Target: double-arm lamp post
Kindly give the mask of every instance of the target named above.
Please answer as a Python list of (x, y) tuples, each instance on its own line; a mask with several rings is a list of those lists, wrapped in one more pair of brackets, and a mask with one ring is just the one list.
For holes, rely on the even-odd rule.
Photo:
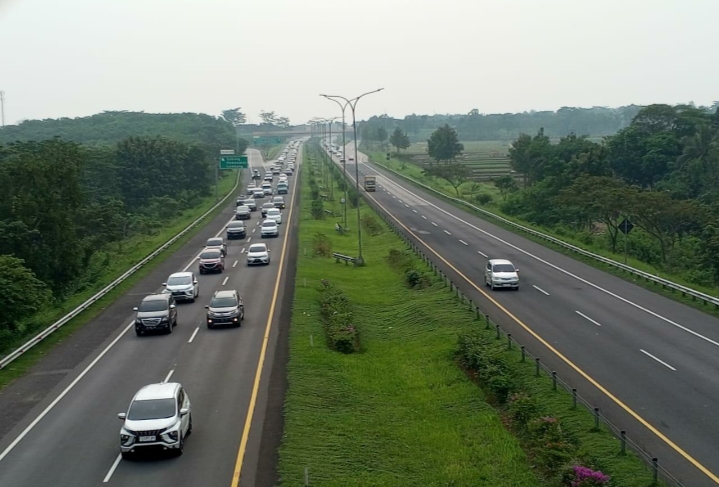
[[(357, 134), (356, 118), (355, 113), (357, 103), (364, 96), (382, 91), (385, 88), (381, 88), (360, 95), (354, 98), (350, 99), (337, 95), (329, 95), (321, 94), (319, 95), (337, 103), (340, 107), (342, 111), (343, 143), (343, 148), (342, 159), (344, 176), (346, 181), (345, 125), (345, 110), (347, 106), (351, 107), (354, 139), (354, 146), (355, 172), (357, 219), (358, 241), (359, 253), (356, 264), (362, 266), (364, 262), (362, 251), (361, 218), (360, 210), (359, 175), (359, 168)], [(347, 203), (347, 192), (345, 188), (345, 206)], [(346, 223), (346, 205), (345, 207), (345, 225)]]

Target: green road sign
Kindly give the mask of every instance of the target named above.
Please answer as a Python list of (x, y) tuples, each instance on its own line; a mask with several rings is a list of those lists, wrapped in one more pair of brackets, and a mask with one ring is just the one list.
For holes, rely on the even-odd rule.
[(220, 159), (220, 169), (227, 169), (248, 168), (248, 156), (221, 156)]
[(253, 140), (254, 145), (270, 145), (281, 144), (282, 142), (282, 138), (278, 137), (254, 137)]

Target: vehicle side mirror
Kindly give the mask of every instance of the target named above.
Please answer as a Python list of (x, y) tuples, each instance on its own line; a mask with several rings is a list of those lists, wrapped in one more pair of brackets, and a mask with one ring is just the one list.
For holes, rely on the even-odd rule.
[(133, 310), (134, 311), (138, 311), (138, 307), (134, 307)]
[(209, 309), (209, 305), (205, 305), (204, 307), (205, 309)]
[(198, 280), (195, 279), (193, 282), (193, 284), (198, 284)]
[(163, 286), (167, 286), (167, 283), (165, 282), (162, 283)]
[(120, 413), (119, 412), (118, 417), (120, 420), (125, 420), (126, 418), (126, 413)]
[(182, 417), (186, 416), (189, 412), (189, 409), (187, 408), (181, 408), (180, 411), (180, 416)]
[(271, 252), (271, 249), (266, 250), (269, 252), (267, 253)]
[(519, 273), (519, 269), (517, 269), (519, 268), (515, 269), (515, 272)]
[(170, 307), (170, 309), (176, 309), (176, 305), (175, 304), (171, 304)]

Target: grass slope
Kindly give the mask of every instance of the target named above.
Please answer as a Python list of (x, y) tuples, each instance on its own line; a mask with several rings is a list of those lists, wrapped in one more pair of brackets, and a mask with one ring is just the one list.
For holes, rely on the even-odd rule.
[[(381, 236), (364, 235), (364, 256), (368, 265), (362, 269), (335, 263), (333, 259), (313, 257), (312, 240), (316, 233), (325, 233), (332, 241), (333, 251), (356, 255), (356, 233), (340, 236), (334, 230), (335, 217), (316, 222), (309, 215), (310, 198), (304, 164), (298, 269), (290, 336), (289, 387), (286, 399), (285, 438), (279, 454), (282, 485), (302, 485), (304, 468), (309, 468), (310, 485), (336, 486), (485, 485), (515, 487), (541, 486), (517, 440), (504, 428), (496, 411), (485, 402), (483, 394), (452, 361), (458, 333), (472, 326), (471, 316), (437, 283), (422, 291), (412, 291), (403, 284), (402, 277), (387, 265), (385, 258), (391, 248), (403, 248), (401, 241), (385, 228)], [(347, 293), (355, 308), (363, 352), (346, 356), (327, 349), (321, 325), (318, 319), (317, 288), (321, 279), (329, 279)], [(356, 217), (349, 227), (356, 229)], [(338, 203), (331, 209), (339, 214)], [(373, 213), (365, 206), (363, 214)]]
[[(81, 304), (160, 246), (166, 242), (211, 208), (216, 202), (213, 196), (207, 198), (195, 208), (186, 211), (175, 219), (168, 222), (167, 226), (154, 235), (135, 237), (124, 242), (123, 252), (114, 254), (113, 259), (103, 274), (91, 288), (70, 298), (57, 308), (49, 309), (39, 314), (32, 320), (33, 326), (26, 329), (24, 333), (0, 351), (0, 356), (4, 356)], [(62, 341), (95, 317), (136, 283), (162, 263), (167, 256), (171, 255), (201, 229), (204, 225), (200, 224), (171, 246), (82, 313), (5, 368), (0, 371), (0, 391), (11, 382), (21, 376), (50, 350), (56, 344)], [(219, 195), (224, 196), (233, 188), (237, 179), (236, 171), (232, 170), (219, 183)], [(206, 222), (222, 210), (222, 206), (206, 217)]]

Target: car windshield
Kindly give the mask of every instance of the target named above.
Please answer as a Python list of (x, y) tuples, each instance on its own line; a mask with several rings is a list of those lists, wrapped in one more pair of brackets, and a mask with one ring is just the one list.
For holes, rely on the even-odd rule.
[(273, 221), (265, 221), (262, 226), (265, 227), (275, 227), (276, 225), (277, 224)]
[[(244, 205), (237, 207), (237, 211), (240, 212), (244, 211), (245, 212), (249, 211), (249, 207), (245, 205)], [(221, 245), (218, 243), (214, 245)]]
[(208, 239), (206, 246), (221, 246), (223, 243), (224, 242), (220, 239)]
[(265, 252), (266, 250), (265, 246), (263, 245), (253, 245), (249, 248), (249, 252), (254, 253)]
[(510, 264), (495, 264), (493, 268), (494, 272), (514, 272), (515, 270), (514, 266)]
[(163, 311), (167, 309), (167, 301), (163, 299), (156, 299), (152, 300), (148, 300), (142, 301), (138, 309), (139, 312), (150, 312)]
[(236, 222), (231, 222), (228, 226), (228, 228), (243, 228), (245, 223), (238, 221)]
[(268, 209), (268, 215), (279, 215), (280, 213), (281, 212), (277, 209)]
[(127, 420), (145, 420), (169, 418), (175, 415), (176, 402), (174, 398), (166, 398), (164, 399), (142, 400), (135, 401), (133, 402), (127, 415)]
[(255, 202), (253, 200), (249, 199), (243, 201), (244, 204), (249, 206), (250, 205), (255, 205)]
[(276, 202), (282, 202), (284, 201), (282, 197), (275, 197), (274, 200)]
[(216, 297), (211, 301), (210, 307), (215, 308), (221, 308), (236, 307), (237, 305), (237, 300), (233, 297)]
[(192, 282), (192, 277), (190, 276), (172, 276), (168, 279), (167, 283), (169, 286), (184, 285), (191, 284)]
[(210, 251), (202, 252), (200, 256), (201, 259), (219, 259), (221, 255), (222, 254), (218, 251), (212, 250), (214, 251)]
[(271, 209), (275, 207), (274, 206), (273, 203), (265, 203), (264, 205), (263, 203), (263, 208), (267, 209)]

